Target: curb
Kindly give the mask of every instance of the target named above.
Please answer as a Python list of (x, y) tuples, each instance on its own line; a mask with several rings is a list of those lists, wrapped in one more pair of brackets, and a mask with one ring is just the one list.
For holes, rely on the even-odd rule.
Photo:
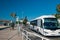
[(7, 28), (11, 28), (10, 27), (6, 27), (4, 28), (0, 28), (0, 30), (3, 30)]

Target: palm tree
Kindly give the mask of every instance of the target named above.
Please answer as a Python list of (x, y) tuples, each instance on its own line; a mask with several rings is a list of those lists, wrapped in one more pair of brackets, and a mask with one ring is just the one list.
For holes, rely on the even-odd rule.
[(12, 16), (14, 20), (15, 19), (16, 22), (16, 15), (17, 17), (16, 13), (13, 12), (10, 14), (11, 18)]
[[(13, 11), (10, 15), (12, 17), (15, 19), (16, 19), (16, 15)], [(15, 23), (13, 21), (11, 27), (12, 25), (12, 29), (14, 29)]]
[(56, 8), (57, 12), (60, 12), (60, 4), (58, 4)]
[(26, 27), (27, 21), (28, 21), (27, 16), (26, 16), (23, 21), (23, 23)]
[(60, 19), (60, 14), (55, 14), (55, 17), (58, 19)]
[[(60, 21), (60, 4), (58, 4), (56, 8), (57, 13), (53, 15), (57, 18), (58, 21), (59, 19)], [(58, 27), (60, 23), (59, 22), (59, 20), (58, 22)]]
[(56, 12), (55, 16), (57, 19), (60, 18), (60, 4), (58, 4), (56, 8), (57, 14)]
[(9, 15), (12, 16), (14, 18), (16, 18), (16, 13), (13, 13), (13, 12)]

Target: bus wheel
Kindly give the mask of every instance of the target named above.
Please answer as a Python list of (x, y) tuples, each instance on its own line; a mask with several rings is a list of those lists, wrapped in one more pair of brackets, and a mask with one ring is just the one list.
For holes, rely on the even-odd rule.
[(39, 33), (39, 29), (37, 29), (38, 34)]

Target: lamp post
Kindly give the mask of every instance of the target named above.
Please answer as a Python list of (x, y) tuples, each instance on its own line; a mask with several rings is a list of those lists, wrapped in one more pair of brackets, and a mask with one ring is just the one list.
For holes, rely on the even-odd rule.
[(23, 14), (24, 12), (22, 10), (22, 20), (23, 18)]
[(20, 21), (18, 16), (17, 15), (16, 21), (16, 25), (18, 29), (18, 36), (20, 34), (20, 30), (19, 21)]

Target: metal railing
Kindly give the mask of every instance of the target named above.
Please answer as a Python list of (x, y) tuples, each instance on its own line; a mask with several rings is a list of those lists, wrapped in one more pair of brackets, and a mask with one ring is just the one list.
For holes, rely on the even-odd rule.
[[(22, 36), (23, 36), (22, 39), (26, 40), (32, 40), (27, 36), (29, 36), (28, 32), (24, 30), (23, 29)], [(26, 39), (24, 39), (24, 38), (25, 38)]]
[(26, 40), (32, 40), (32, 39), (28, 37), (31, 35), (33, 35), (42, 39), (39, 40), (50, 40), (48, 39), (43, 37), (34, 33), (29, 32), (25, 30), (23, 30), (22, 33), (23, 37), (22, 37), (24, 40), (23, 36), (24, 38), (25, 36)]

